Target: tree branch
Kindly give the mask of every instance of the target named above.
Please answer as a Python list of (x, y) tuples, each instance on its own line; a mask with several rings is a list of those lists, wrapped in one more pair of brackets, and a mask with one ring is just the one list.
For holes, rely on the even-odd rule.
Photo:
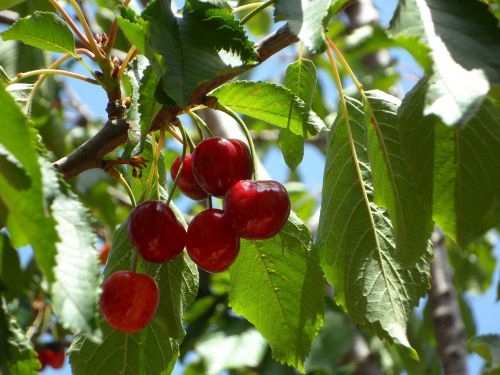
[[(127, 141), (127, 133), (129, 126), (124, 120), (116, 122), (109, 122), (93, 137), (73, 151), (67, 156), (55, 162), (54, 166), (63, 174), (66, 179), (73, 177), (88, 169), (95, 168), (100, 165), (100, 160), (108, 153)], [(206, 94), (215, 88), (248, 70), (250, 70), (281, 50), (298, 41), (297, 37), (290, 32), (287, 24), (268, 36), (263, 40), (257, 44), (258, 64), (246, 66), (238, 70), (234, 70), (216, 77), (208, 82), (197, 88), (193, 93), (190, 100), (189, 106), (193, 106), (204, 103)], [(178, 107), (172, 107), (168, 108), (164, 107), (157, 114), (151, 124), (151, 130), (155, 130), (163, 127), (174, 120), (183, 110)]]
[(463, 375), (467, 375), (467, 367), (466, 362), (467, 352), (465, 344), (466, 333), (464, 324), (462, 320), (458, 303), (456, 291), (452, 282), (452, 273), (448, 262), (444, 240), (444, 236), (440, 230), (436, 228), (432, 236), (432, 240), (434, 253), (434, 258), (431, 264), (431, 288), (429, 292), (429, 300), (437, 344), (439, 356), (441, 360), (444, 374)]

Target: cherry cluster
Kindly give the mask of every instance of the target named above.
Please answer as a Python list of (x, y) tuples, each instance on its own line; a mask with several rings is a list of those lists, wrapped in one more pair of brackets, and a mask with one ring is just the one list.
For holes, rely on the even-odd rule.
[(59, 369), (63, 367), (65, 359), (65, 352), (63, 348), (55, 348), (46, 347), (37, 349), (37, 353), (38, 359), (41, 364), (39, 371), (43, 371), (47, 366), (49, 366), (55, 369)]
[[(201, 268), (209, 272), (220, 272), (228, 268), (237, 257), (240, 247), (240, 239), (259, 240), (271, 238), (278, 233), (287, 221), (290, 211), (290, 199), (284, 186), (276, 181), (252, 180), (252, 158), (247, 145), (239, 140), (214, 137), (201, 141), (190, 155), (180, 156), (173, 162), (170, 172), (172, 178), (183, 193), (194, 200), (206, 199), (212, 196), (224, 199), (223, 209), (208, 208), (194, 217), (186, 231), (169, 206), (161, 201), (148, 201), (136, 207), (131, 213), (128, 224), (129, 239), (139, 255), (148, 262), (163, 263), (172, 260), (186, 248), (191, 259)], [(100, 303), (102, 313), (111, 326), (121, 331), (132, 333), (143, 329), (155, 314), (159, 300), (159, 289), (154, 279), (147, 275), (129, 271), (121, 271), (113, 274), (104, 282)]]

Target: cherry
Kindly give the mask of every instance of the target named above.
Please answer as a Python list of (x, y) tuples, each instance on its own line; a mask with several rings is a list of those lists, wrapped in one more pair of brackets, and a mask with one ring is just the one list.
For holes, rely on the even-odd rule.
[(99, 252), (99, 259), (102, 265), (105, 265), (107, 262), (109, 256), (110, 250), (111, 252), (111, 247), (109, 243), (104, 243), (100, 249)]
[(241, 237), (253, 240), (270, 238), (277, 234), (287, 221), (291, 208), (289, 196), (284, 186), (276, 181), (264, 181), (242, 180), (233, 185), (226, 193), (224, 203), (224, 212), (234, 231)]
[(194, 217), (189, 226), (187, 232), (187, 241), (186, 245), (187, 251), (192, 260), (200, 267), (209, 272), (220, 272), (226, 269), (235, 259), (238, 254), (240, 245), (240, 239), (233, 231), (228, 222), (222, 210), (216, 209), (207, 209)]
[(226, 139), (216, 137), (209, 138), (199, 143), (192, 154), (192, 167), (194, 176), (201, 187), (208, 193), (215, 196), (222, 197), (229, 188), (239, 180), (252, 178), (252, 165), (250, 153), (247, 145), (242, 141), (235, 139)]
[(41, 366), (38, 370), (38, 371), (42, 372), (45, 368), (49, 363), (48, 351), (51, 351), (47, 349), (40, 349), (42, 350), (37, 350), (37, 356)]
[(100, 307), (103, 315), (107, 322), (114, 328), (120, 331), (130, 333), (134, 333), (139, 331), (145, 327), (153, 317), (157, 309), (159, 302), (159, 290), (155, 281), (151, 276), (130, 271), (120, 271), (112, 274), (103, 285), (100, 300)]
[(51, 349), (47, 350), (48, 363), (51, 367), (55, 369), (59, 369), (63, 367), (65, 360), (65, 353), (63, 349), (55, 350), (49, 350)]
[[(207, 198), (208, 194), (202, 189), (196, 180), (193, 174), (192, 165), (191, 161), (192, 157), (190, 153), (189, 155), (185, 155), (183, 167), (180, 175), (177, 184), (182, 192), (187, 196), (194, 200), (199, 200)], [(182, 156), (178, 156), (174, 161), (171, 167), (170, 171), (172, 180), (175, 180), (181, 164)]]
[(148, 201), (136, 207), (131, 213), (128, 224), (129, 234), (130, 241), (144, 259), (156, 263), (162, 263), (171, 260), (181, 253), (185, 245), (186, 232), (183, 226), (180, 224), (172, 210), (165, 203), (158, 201)]

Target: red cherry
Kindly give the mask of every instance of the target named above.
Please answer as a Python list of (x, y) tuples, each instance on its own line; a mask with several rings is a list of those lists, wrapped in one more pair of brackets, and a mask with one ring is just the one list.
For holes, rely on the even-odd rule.
[(48, 363), (51, 367), (55, 369), (59, 369), (63, 367), (65, 360), (65, 353), (63, 349), (57, 350), (49, 350), (51, 349), (47, 350)]
[(224, 212), (234, 231), (241, 237), (252, 240), (265, 239), (272, 237), (279, 232), (286, 222), (288, 218), (291, 208), (289, 196), (284, 186), (276, 181), (264, 181), (242, 180), (233, 185), (228, 191), (225, 196), (224, 205)]
[(240, 239), (233, 231), (225, 217), (224, 212), (218, 209), (208, 209), (195, 216), (188, 227), (186, 248), (189, 255), (194, 262), (200, 267), (209, 272), (220, 272), (226, 269), (234, 260), (239, 253)]
[[(196, 180), (193, 174), (191, 159), (191, 154), (187, 154), (189, 155), (185, 155), (183, 167), (180, 175), (177, 184), (181, 191), (187, 196), (194, 200), (199, 200), (207, 198), (208, 194), (202, 189)], [(178, 156), (174, 161), (171, 167), (170, 171), (172, 180), (175, 180), (180, 167), (182, 156)]]
[(180, 224), (172, 210), (165, 203), (158, 201), (149, 201), (137, 206), (132, 212), (128, 224), (128, 232), (130, 241), (144, 259), (156, 263), (163, 263), (172, 259), (181, 253), (185, 245), (186, 232), (183, 226)]
[(110, 250), (111, 252), (111, 247), (109, 243), (104, 243), (99, 251), (99, 259), (102, 265), (105, 265), (107, 262), (109, 256)]
[(39, 362), (40, 362), (41, 366), (38, 370), (39, 372), (43, 371), (49, 362), (49, 357), (47, 352), (51, 350), (45, 349), (41, 349), (43, 350), (37, 350), (37, 354)]
[(100, 307), (103, 315), (106, 320), (111, 326), (120, 331), (130, 333), (134, 333), (139, 331), (147, 325), (153, 317), (157, 309), (159, 302), (159, 292), (158, 287), (154, 279), (150, 275), (136, 273), (131, 271), (120, 271), (113, 274), (104, 282), (100, 299)]
[(192, 154), (192, 167), (194, 176), (201, 187), (208, 193), (215, 196), (222, 197), (231, 186), (238, 181), (244, 179), (250, 179), (252, 175), (252, 164), (249, 149), (245, 143), (236, 139), (226, 139), (215, 137), (204, 140), (199, 143)]

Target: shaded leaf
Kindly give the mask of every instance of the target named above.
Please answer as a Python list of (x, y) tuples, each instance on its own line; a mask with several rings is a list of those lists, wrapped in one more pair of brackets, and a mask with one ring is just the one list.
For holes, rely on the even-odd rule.
[[(373, 181), (374, 195), (374, 201), (378, 206), (386, 208), (390, 217), (396, 239), (396, 256), (403, 262), (413, 263), (427, 251), (428, 243), (433, 227), (430, 210), (426, 210), (419, 200), (409, 173), (401, 144), (401, 137), (397, 114), (401, 101), (396, 98), (380, 91), (371, 91), (366, 93), (374, 117), (366, 120), (365, 126), (367, 130), (368, 154), (370, 162)], [(371, 119), (375, 123), (370, 123)]]
[(408, 161), (408, 166), (422, 203), (433, 210), (433, 218), (438, 225), (463, 248), (486, 231), (500, 224), (500, 192), (496, 185), (500, 178), (500, 129), (497, 125), (500, 120), (500, 103), (493, 98), (487, 97), (483, 102), (476, 115), (462, 129), (455, 129), (444, 126), (434, 116), (424, 116), (425, 98), (428, 83), (424, 80), (406, 97), (400, 109), (400, 125), (403, 148)]
[(367, 141), (365, 117), (362, 104), (353, 99), (348, 99), (350, 127), (346, 125), (345, 114), (338, 116), (328, 142), (323, 188), (322, 204), (317, 239), (317, 245), (320, 252), (321, 264), (329, 282), (334, 287), (336, 300), (347, 311), (354, 322), (379, 335), (403, 346), (414, 356), (416, 355), (409, 343), (406, 334), (407, 319), (429, 285), (429, 249), (416, 259), (397, 251), (393, 231), (386, 212), (373, 203), (372, 179), (368, 161)]
[[(316, 69), (312, 61), (300, 58), (299, 60), (289, 65), (287, 68), (284, 80), (284, 85), (294, 94), (299, 98), (304, 101), (305, 105), (304, 111), (310, 111), (316, 87)], [(278, 144), (284, 156), (285, 161), (291, 169), (295, 169), (302, 160), (304, 153), (304, 137), (294, 134), (288, 129), (281, 129), (279, 135)], [(290, 99), (290, 109), (289, 114), (291, 117), (295, 98)]]
[(270, 239), (261, 241), (242, 241), (240, 252), (236, 260), (230, 268), (231, 289), (229, 295), (229, 304), (236, 314), (240, 314), (253, 324), (269, 343), (273, 351), (273, 356), (276, 360), (302, 369), (304, 361), (309, 352), (311, 343), (323, 321), (324, 301), (324, 284), (316, 253), (311, 251), (311, 235), (309, 229), (292, 213), (288, 222), (278, 235)]
[(73, 34), (63, 19), (51, 12), (44, 12), (36, 11), (28, 17), (19, 19), (9, 28), (1, 33), (3, 40), (18, 40), (28, 45), (53, 52), (68, 53), (73, 55), (76, 54), (75, 49), (75, 42)]
[(485, 335), (477, 336), (471, 339), (468, 344), (469, 348), (473, 351), (480, 355), (486, 361), (487, 365), (484, 373), (492, 374), (496, 374), (500, 369), (500, 335)]
[(149, 23), (149, 40), (154, 50), (165, 58), (166, 72), (162, 79), (164, 92), (176, 102), (179, 106), (183, 107), (188, 103), (192, 92), (205, 81), (209, 80), (222, 72), (228, 72), (232, 70), (240, 70), (245, 63), (250, 62), (257, 57), (252, 43), (247, 37), (244, 30), (231, 13), (232, 9), (224, 2), (217, 1), (207, 2), (196, 0), (187, 0), (184, 7), (182, 18), (174, 16), (170, 8), (170, 1), (149, 1), (148, 7), (143, 11), (143, 16)]
[(497, 26), (497, 20), (488, 10), (487, 5), (477, 1), (462, 0), (451, 2), (444, 0), (405, 0), (400, 2), (391, 24), (392, 36), (407, 48), (426, 70), (430, 77), (428, 89), (426, 93), (424, 115), (436, 114), (447, 125), (463, 125), (474, 116), (483, 100), (490, 90), (491, 82), (500, 83), (500, 63), (497, 57), (500, 53), (500, 30)]
[(24, 288), (23, 284), (18, 281), (23, 279), (23, 270), (22, 270), (17, 252), (12, 246), (6, 233), (0, 232), (0, 295), (4, 295), (9, 300), (20, 295)]
[(40, 366), (36, 353), (33, 348), (31, 343), (27, 338), (14, 317), (8, 312), (5, 300), (0, 297), (0, 372), (7, 375), (11, 374), (34, 375), (38, 374), (37, 370)]
[(306, 47), (314, 53), (321, 52), (325, 47), (325, 38), (323, 22), (328, 15), (331, 0), (276, 0), (275, 5), (275, 21), (288, 21), (290, 31), (299, 37)]

